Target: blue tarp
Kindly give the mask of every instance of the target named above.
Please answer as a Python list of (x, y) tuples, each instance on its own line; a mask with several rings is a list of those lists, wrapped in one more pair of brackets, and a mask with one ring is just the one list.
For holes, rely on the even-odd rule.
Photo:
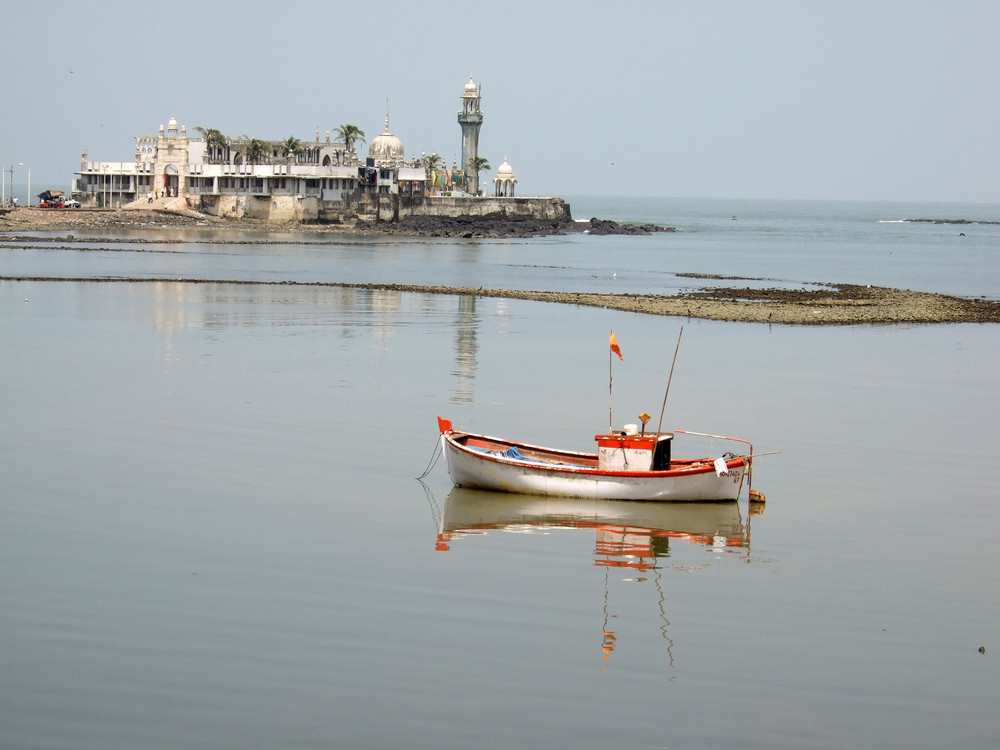
[(503, 451), (494, 451), (490, 453), (493, 455), (502, 456), (510, 459), (526, 461), (527, 459), (519, 451), (519, 449), (515, 446)]
[(531, 460), (522, 455), (517, 447), (515, 446), (505, 450), (492, 450), (485, 448), (474, 446), (465, 446), (470, 449), (479, 452), (485, 453), (489, 455), (523, 461), (529, 461)]
[(549, 466), (577, 466), (576, 464), (572, 464), (554, 461), (548, 461), (541, 459), (527, 457), (520, 453), (518, 447), (514, 446), (505, 450), (491, 450), (487, 448), (472, 446), (465, 446), (469, 449), (489, 455), (497, 457), (502, 457), (514, 460), (522, 461), (528, 463), (539, 464)]

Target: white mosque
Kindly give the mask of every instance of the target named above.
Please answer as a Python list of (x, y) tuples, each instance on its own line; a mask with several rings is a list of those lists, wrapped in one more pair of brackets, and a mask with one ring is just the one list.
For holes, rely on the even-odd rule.
[[(493, 196), (485, 197), (479, 186), (479, 173), (484, 163), (478, 152), (479, 131), (484, 119), (481, 107), (481, 89), (471, 77), (463, 90), (458, 120), (462, 133), (462, 167), (454, 163), (450, 169), (425, 155), (407, 160), (402, 140), (391, 132), (387, 113), (384, 131), (370, 140), (366, 158), (357, 155), (353, 142), (329, 131), (305, 142), (294, 138), (278, 141), (226, 137), (218, 131), (200, 128), (194, 138), (174, 117), (153, 136), (137, 137), (133, 160), (125, 162), (92, 161), (84, 150), (72, 193), (86, 207), (148, 207), (202, 212), (220, 216), (243, 216), (279, 221), (330, 220), (373, 213), (377, 219), (417, 213), (445, 215), (534, 214), (539, 210), (529, 202), (559, 200), (514, 198), (516, 176), (506, 157), (495, 174)], [(511, 202), (505, 208), (496, 201)], [(488, 201), (480, 206), (470, 201)]]

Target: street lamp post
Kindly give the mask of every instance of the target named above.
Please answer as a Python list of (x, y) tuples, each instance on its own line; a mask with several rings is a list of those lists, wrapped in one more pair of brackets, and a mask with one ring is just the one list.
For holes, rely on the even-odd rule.
[(28, 177), (27, 186), (28, 190), (27, 199), (27, 207), (31, 207), (31, 166), (19, 161), (19, 166), (26, 167), (28, 171)]

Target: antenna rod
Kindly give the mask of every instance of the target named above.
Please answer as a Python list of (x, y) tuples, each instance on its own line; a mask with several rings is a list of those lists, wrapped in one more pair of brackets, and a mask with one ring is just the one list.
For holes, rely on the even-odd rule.
[(683, 332), (683, 325), (680, 330), (668, 380), (659, 422), (656, 435), (659, 435), (661, 431), (664, 413), (673, 373), (677, 358)]

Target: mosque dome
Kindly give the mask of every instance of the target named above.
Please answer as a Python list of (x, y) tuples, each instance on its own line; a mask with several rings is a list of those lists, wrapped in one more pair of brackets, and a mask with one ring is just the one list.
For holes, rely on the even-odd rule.
[(373, 139), (369, 145), (368, 157), (374, 160), (376, 166), (398, 166), (402, 164), (404, 157), (404, 147), (402, 141), (389, 131), (389, 125), (387, 116), (385, 131)]
[(507, 179), (516, 179), (514, 172), (506, 157), (497, 171), (496, 178), (500, 180)]
[(178, 124), (175, 118), (172, 116), (167, 126), (168, 130), (175, 130), (178, 128)]
[(474, 97), (478, 96), (478, 87), (471, 76), (464, 89), (464, 97)]

